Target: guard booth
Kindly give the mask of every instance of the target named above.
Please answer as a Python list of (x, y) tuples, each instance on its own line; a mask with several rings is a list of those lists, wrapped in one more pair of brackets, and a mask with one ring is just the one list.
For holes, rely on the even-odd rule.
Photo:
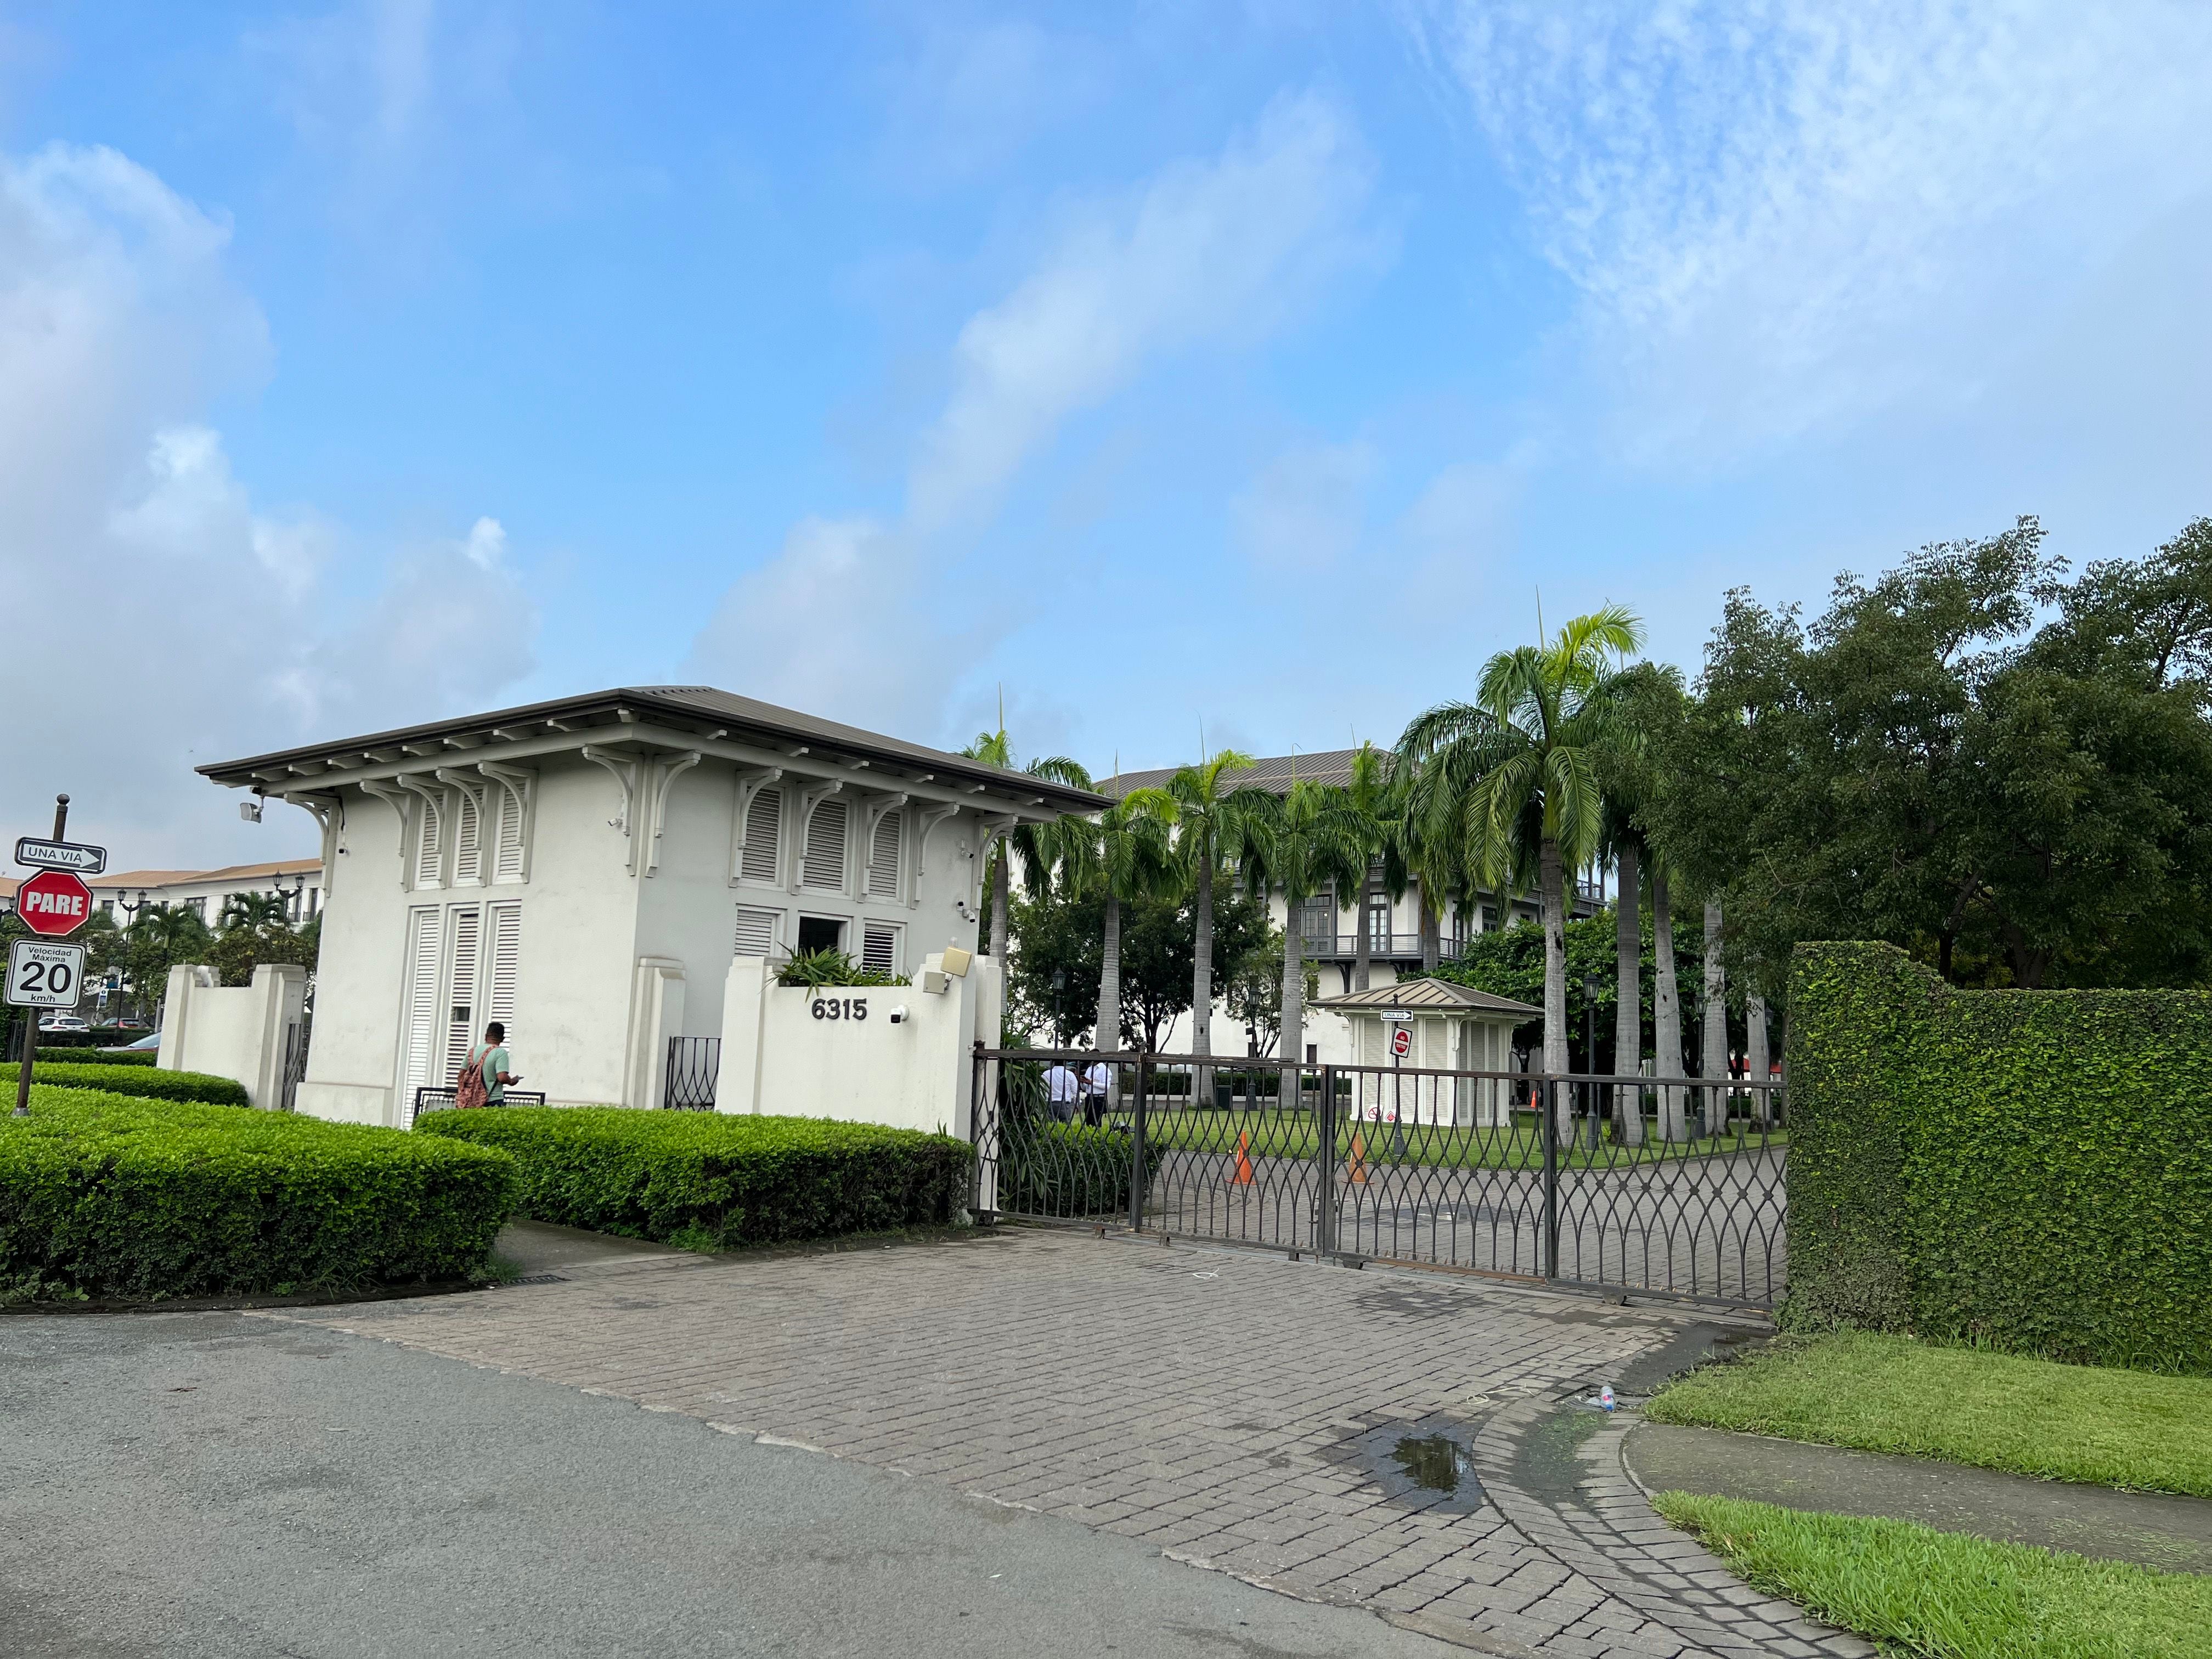
[[(296, 1109), (325, 1118), (405, 1127), (417, 1091), (448, 1085), (488, 1021), (502, 1022), (524, 1087), (553, 1103), (653, 1108), (672, 1103), (769, 1112), (805, 1109), (763, 1046), (782, 1030), (838, 1069), (837, 1115), (881, 1121), (842, 1048), (898, 1042), (962, 1050), (997, 1012), (988, 972), (951, 973), (975, 951), (988, 849), (1015, 826), (1103, 808), (1098, 795), (709, 687), (621, 688), (272, 752), (198, 769), (215, 782), (300, 805), (321, 826), (326, 885), (312, 1042)], [(772, 970), (798, 951), (835, 949), (913, 985), (864, 993), (875, 1018), (847, 1026), (787, 1010)], [(927, 1099), (966, 1101), (957, 1066)]]
[[(1311, 1006), (1342, 1015), (1352, 1032), (1353, 1063), (1363, 1067), (1503, 1073), (1514, 1071), (1514, 1028), (1543, 1015), (1539, 1007), (1443, 980), (1424, 977), (1317, 1000)], [(1355, 1115), (1370, 1121), (1489, 1127), (1506, 1123), (1512, 1103), (1513, 1087), (1504, 1078), (1453, 1078), (1449, 1087), (1392, 1091), (1374, 1073), (1362, 1073), (1352, 1103)], [(1407, 1033), (1406, 1053), (1394, 1054), (1392, 1036), (1397, 1031)]]

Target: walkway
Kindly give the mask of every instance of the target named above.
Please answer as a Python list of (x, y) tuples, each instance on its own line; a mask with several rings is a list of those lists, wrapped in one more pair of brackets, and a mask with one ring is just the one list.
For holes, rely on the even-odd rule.
[(1014, 1230), (931, 1246), (585, 1265), (557, 1281), (476, 1295), (270, 1316), (359, 1334), (700, 1419), (726, 1432), (895, 1470), (1002, 1504), (1059, 1516), (1301, 1599), (1369, 1607), (1409, 1628), (1485, 1653), (1663, 1659), (1674, 1655), (1862, 1656), (1870, 1650), (1759, 1596), (1653, 1515), (1620, 1465), (1620, 1425), (1571, 1404), (1586, 1389), (1692, 1334), (1693, 1316), (1669, 1310), (1626, 1309), (1448, 1276), (1291, 1262), (1275, 1255)]

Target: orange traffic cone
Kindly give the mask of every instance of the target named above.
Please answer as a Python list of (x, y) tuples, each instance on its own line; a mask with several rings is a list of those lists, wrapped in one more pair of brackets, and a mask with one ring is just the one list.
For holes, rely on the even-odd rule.
[(1236, 1170), (1232, 1184), (1243, 1185), (1253, 1184), (1255, 1178), (1253, 1168), (1249, 1157), (1249, 1131), (1240, 1131)]
[(1347, 1178), (1350, 1184), (1368, 1184), (1368, 1176), (1364, 1160), (1364, 1145), (1361, 1134), (1356, 1129), (1352, 1138), (1347, 1170)]

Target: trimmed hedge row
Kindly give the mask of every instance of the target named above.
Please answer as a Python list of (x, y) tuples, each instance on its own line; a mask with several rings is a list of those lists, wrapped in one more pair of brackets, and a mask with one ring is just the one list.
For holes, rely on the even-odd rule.
[(700, 1248), (754, 1245), (956, 1220), (969, 1199), (971, 1150), (966, 1142), (945, 1135), (819, 1119), (596, 1108), (501, 1108), (431, 1113), (417, 1121), (416, 1133), (497, 1147), (513, 1154), (520, 1167), (519, 1212), (544, 1221)]
[(1957, 991), (1890, 945), (1801, 945), (1792, 963), (1788, 1066), (1793, 1124), (1787, 1181), (1790, 1287), (1782, 1318), (1796, 1329), (1846, 1325), (1975, 1340), (2063, 1359), (2212, 1373), (2212, 994), (2164, 991)]
[(41, 1066), (52, 1062), (72, 1065), (140, 1066), (151, 1066), (158, 1062), (158, 1052), (154, 1050), (119, 1051), (56, 1046), (42, 1042), (38, 1048), (38, 1060)]
[[(234, 1080), (210, 1074), (78, 1063), (49, 1064), (42, 1058), (33, 1069), (33, 1087), (88, 1088), (123, 1096), (221, 1105), (248, 1106), (250, 1099), (244, 1086)], [(0, 1064), (0, 1096), (12, 1097), (21, 1067), (15, 1063)]]
[[(1011, 1117), (1005, 1122), (999, 1200), (1001, 1209), (1011, 1214), (1067, 1218), (1127, 1212), (1133, 1139), (1128, 1131), (1048, 1119)], [(1161, 1156), (1158, 1144), (1147, 1142), (1146, 1177), (1139, 1187), (1146, 1191)]]
[(487, 1148), (289, 1115), (129, 1097), (89, 1090), (33, 1085), (27, 1120), (0, 1115), (0, 1299), (156, 1299), (191, 1296), (356, 1291), (380, 1286), (464, 1280), (483, 1269), (496, 1233), (512, 1211), (516, 1180), (514, 1160)]

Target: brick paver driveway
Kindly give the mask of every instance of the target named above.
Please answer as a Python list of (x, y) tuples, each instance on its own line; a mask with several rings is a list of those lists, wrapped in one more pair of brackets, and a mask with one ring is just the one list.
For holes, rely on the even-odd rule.
[[(1620, 1468), (1620, 1423), (1579, 1407), (1573, 1397), (1680, 1334), (1692, 1316), (1617, 1307), (1447, 1276), (1294, 1262), (1269, 1255), (1020, 1229), (947, 1243), (830, 1253), (623, 1261), (490, 1294), (361, 1305), (283, 1315), (691, 1414), (732, 1431), (795, 1443), (1146, 1540), (1177, 1558), (1308, 1599), (1366, 1605), (1399, 1623), (1486, 1653), (1593, 1656), (1865, 1654), (1870, 1650), (1754, 1594), (1658, 1520)], [(1403, 1441), (1435, 1436), (1454, 1442), (1419, 1464), (1457, 1488), (1418, 1485), (1395, 1455)]]

